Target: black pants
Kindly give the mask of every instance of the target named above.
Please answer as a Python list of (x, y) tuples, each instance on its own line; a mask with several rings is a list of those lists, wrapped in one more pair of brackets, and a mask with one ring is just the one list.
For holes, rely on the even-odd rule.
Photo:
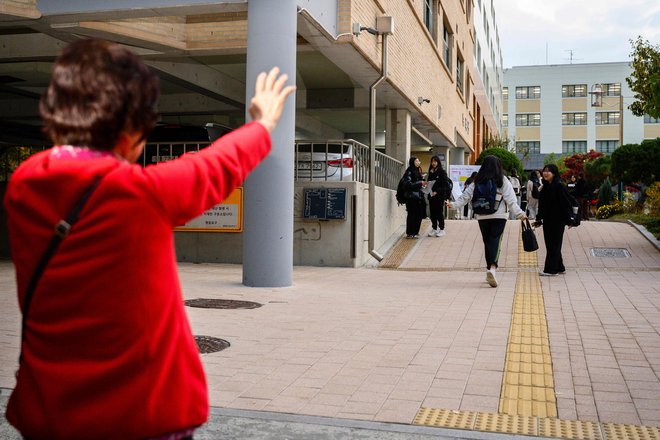
[(429, 207), (430, 217), (432, 224), (432, 228), (435, 229), (439, 228), (440, 230), (444, 230), (445, 226), (445, 222), (443, 208), (443, 201), (440, 196), (437, 196), (429, 198)]
[(425, 210), (426, 208), (423, 199), (414, 199), (406, 202), (407, 215), (406, 226), (406, 235), (412, 236), (419, 235), (422, 220), (426, 215)]
[(491, 265), (498, 267), (498, 262), (500, 251), (500, 246), (507, 219), (489, 219), (487, 220), (477, 220), (480, 228), (485, 249), (485, 256), (487, 269), (490, 269)]
[(543, 233), (546, 250), (546, 257), (543, 271), (547, 273), (554, 274), (565, 271), (565, 268), (561, 252), (565, 227), (565, 225), (552, 222), (548, 222), (544, 221), (543, 226)]

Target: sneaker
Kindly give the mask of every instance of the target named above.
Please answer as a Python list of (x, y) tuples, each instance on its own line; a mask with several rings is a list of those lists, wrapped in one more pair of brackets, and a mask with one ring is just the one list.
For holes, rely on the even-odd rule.
[(548, 276), (548, 277), (552, 276), (556, 276), (558, 274), (548, 273), (543, 271), (539, 271), (539, 275), (542, 276)]
[(411, 239), (415, 237), (412, 235), (406, 235), (405, 239), (406, 238), (407, 239)]
[(496, 280), (495, 273), (491, 270), (487, 270), (486, 276), (486, 280), (488, 284), (492, 287), (497, 287), (498, 285), (497, 278)]
[(420, 235), (416, 234), (412, 236), (413, 239), (417, 239), (420, 237), (418, 236)]
[(438, 237), (442, 237), (446, 235), (445, 231), (443, 230), (438, 230), (437, 234), (435, 235)]
[(431, 237), (437, 236), (437, 231), (436, 229), (432, 229), (428, 232), (428, 236)]

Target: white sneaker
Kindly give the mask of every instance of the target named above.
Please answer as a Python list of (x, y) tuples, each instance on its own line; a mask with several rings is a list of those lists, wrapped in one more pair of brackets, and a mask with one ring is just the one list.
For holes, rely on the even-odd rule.
[(428, 232), (428, 236), (431, 237), (437, 236), (437, 231), (436, 229), (432, 229)]
[(492, 287), (497, 287), (498, 285), (497, 278), (496, 280), (495, 273), (491, 270), (487, 270), (486, 276), (486, 280), (488, 284)]
[(438, 230), (436, 234), (436, 237), (442, 237), (446, 235), (445, 231), (443, 230)]

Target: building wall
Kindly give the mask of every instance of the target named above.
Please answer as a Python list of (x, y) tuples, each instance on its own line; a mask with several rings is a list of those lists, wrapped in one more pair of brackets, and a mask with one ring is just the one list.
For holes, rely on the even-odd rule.
[[(504, 107), (508, 114), (507, 136), (514, 141), (539, 140), (541, 153), (562, 153), (562, 142), (567, 141), (587, 141), (587, 150), (596, 149), (596, 140), (619, 140), (619, 124), (603, 125), (596, 125), (596, 112), (619, 112), (619, 97), (603, 97), (602, 107), (593, 107), (591, 103), (592, 89), (595, 84), (620, 84), (624, 102), (623, 123), (623, 143), (640, 143), (643, 139), (652, 138), (660, 131), (656, 129), (659, 124), (645, 124), (643, 117), (634, 116), (627, 108), (633, 101), (633, 93), (628, 87), (626, 79), (631, 72), (628, 62), (604, 63), (528, 66), (514, 67), (504, 71), (504, 84), (508, 89), (508, 101)], [(516, 113), (540, 113), (541, 122), (539, 127), (516, 126)], [(540, 86), (541, 95), (539, 99), (516, 99), (516, 87)], [(562, 113), (586, 113), (586, 125), (562, 125)], [(586, 85), (586, 96), (572, 97), (562, 97), (562, 85)]]

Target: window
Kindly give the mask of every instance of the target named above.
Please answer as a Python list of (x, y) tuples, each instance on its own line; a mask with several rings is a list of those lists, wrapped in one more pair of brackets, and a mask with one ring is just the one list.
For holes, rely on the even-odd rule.
[(516, 87), (516, 99), (536, 99), (540, 98), (541, 94), (541, 90), (540, 86), (526, 86), (522, 87)]
[(522, 154), (529, 153), (533, 153), (540, 154), (540, 141), (517, 141), (516, 144), (516, 153), (520, 153)]
[(508, 87), (504, 87), (502, 92), (503, 100), (508, 101), (509, 97), (509, 91)]
[(502, 123), (503, 127), (508, 127), (508, 114), (503, 114), (502, 117)]
[(621, 84), (619, 83), (612, 83), (608, 84), (602, 84), (602, 90), (603, 96), (620, 96), (621, 94)]
[(528, 114), (516, 114), (516, 126), (540, 126), (541, 117), (540, 113), (532, 113)]
[(614, 112), (595, 112), (595, 121), (596, 125), (614, 125), (619, 124), (620, 113), (618, 111)]
[(587, 141), (562, 141), (562, 154), (583, 153), (587, 153)]
[(562, 85), (562, 97), (587, 97), (587, 84), (580, 84), (578, 85)]
[(451, 64), (452, 56), (453, 36), (450, 25), (448, 25), (446, 21), (444, 21), (443, 32), (443, 59), (447, 68), (451, 71), (452, 63)]
[(461, 95), (464, 95), (464, 61), (461, 59), (460, 52), (457, 57), (456, 70), (456, 86)]
[(660, 118), (654, 118), (649, 115), (650, 114), (645, 114), (644, 117), (644, 123), (649, 124), (656, 124), (660, 123)]
[(617, 140), (604, 140), (598, 141), (597, 139), (596, 144), (596, 151), (601, 152), (606, 154), (611, 153), (619, 146), (619, 141)]
[(562, 125), (587, 125), (587, 112), (580, 112), (578, 113), (562, 113)]
[(432, 10), (432, 1), (434, 0), (424, 0), (424, 21), (425, 25), (431, 34), (433, 34), (432, 27), (432, 15), (433, 17)]

